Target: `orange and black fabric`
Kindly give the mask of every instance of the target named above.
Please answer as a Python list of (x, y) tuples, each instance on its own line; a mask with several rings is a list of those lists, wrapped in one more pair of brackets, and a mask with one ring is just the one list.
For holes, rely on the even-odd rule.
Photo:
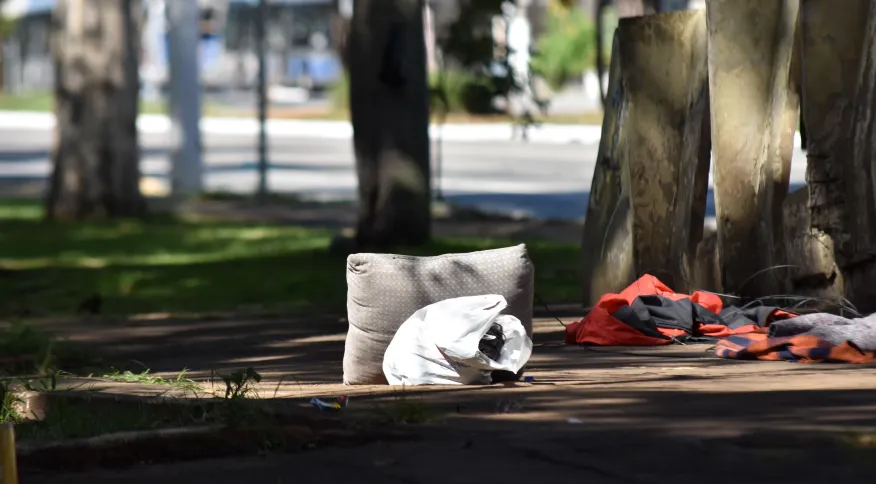
[(780, 337), (771, 337), (762, 330), (760, 332), (748, 334), (731, 336), (719, 341), (716, 346), (716, 356), (721, 358), (746, 360), (790, 361), (807, 363), (818, 362), (845, 363), (870, 363), (876, 361), (876, 352), (863, 350), (852, 342), (847, 342), (837, 345), (828, 342), (823, 339), (809, 335), (803, 335)]
[(565, 338), (566, 344), (582, 344), (606, 346), (649, 346), (671, 344), (675, 342), (710, 341), (731, 335), (752, 332), (768, 325), (771, 321), (795, 316), (775, 308), (765, 307), (745, 308), (723, 307), (723, 303), (717, 295), (699, 291), (689, 295), (676, 293), (654, 276), (646, 274), (619, 294), (606, 294), (582, 321), (571, 324), (566, 328)]

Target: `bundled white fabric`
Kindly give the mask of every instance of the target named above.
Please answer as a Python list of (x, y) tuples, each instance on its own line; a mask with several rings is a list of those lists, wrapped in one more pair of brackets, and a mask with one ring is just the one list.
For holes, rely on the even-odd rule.
[[(383, 366), (385, 376), (390, 385), (418, 385), (441, 384), (453, 385), (490, 384), (490, 373), (498, 369), (516, 373), (525, 365), (531, 356), (533, 344), (521, 322), (514, 316), (499, 314), (508, 306), (505, 298), (499, 294), (447, 299), (430, 305), (417, 311), (401, 325), (385, 352)], [(479, 350), (479, 343), (494, 323), (500, 324), (505, 339), (497, 361), (492, 360)]]

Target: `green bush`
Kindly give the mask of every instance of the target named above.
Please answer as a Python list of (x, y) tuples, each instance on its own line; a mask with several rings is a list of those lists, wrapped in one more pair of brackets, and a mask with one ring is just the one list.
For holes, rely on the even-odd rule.
[(595, 63), (595, 28), (588, 16), (580, 9), (567, 9), (560, 7), (552, 7), (549, 12), (547, 33), (541, 38), (537, 45), (537, 54), (533, 57), (531, 65), (534, 72), (544, 78), (553, 89), (558, 89), (571, 79), (580, 76)]
[(473, 114), (490, 114), (494, 113), (493, 100), (495, 93), (495, 89), (488, 83), (488, 79), (483, 81), (467, 83), (463, 88), (461, 94), (461, 101), (466, 113)]
[(339, 78), (339, 79), (330, 86), (329, 95), (333, 108), (338, 111), (345, 111), (349, 109), (349, 79), (348, 75), (345, 71)]
[(451, 113), (487, 114), (493, 112), (492, 100), (497, 91), (489, 78), (483, 75), (476, 75), (459, 70), (447, 70), (442, 74), (432, 74), (430, 81), (430, 86), (433, 91), (444, 89)]
[[(487, 114), (492, 112), (492, 102), (495, 92), (495, 88), (488, 77), (475, 75), (459, 70), (447, 70), (443, 74), (433, 73), (429, 78), (430, 88), (433, 92), (430, 102), (433, 114), (439, 114), (443, 109), (438, 92), (442, 87), (448, 103), (449, 112), (458, 113)], [(333, 107), (337, 110), (349, 110), (349, 77), (345, 74), (331, 87), (330, 96)]]

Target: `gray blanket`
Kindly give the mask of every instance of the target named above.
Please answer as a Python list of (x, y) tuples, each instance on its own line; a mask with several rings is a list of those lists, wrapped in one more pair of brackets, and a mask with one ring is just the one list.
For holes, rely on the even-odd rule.
[(876, 351), (876, 313), (863, 318), (850, 319), (826, 313), (816, 313), (774, 322), (769, 326), (769, 335), (779, 337), (801, 335), (808, 335), (815, 336), (830, 343), (837, 345), (850, 341), (865, 351)]

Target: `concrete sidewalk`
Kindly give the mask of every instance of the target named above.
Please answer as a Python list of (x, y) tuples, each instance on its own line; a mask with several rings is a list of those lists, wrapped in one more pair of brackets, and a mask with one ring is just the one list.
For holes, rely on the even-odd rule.
[[(298, 455), (178, 464), (84, 475), (31, 475), (23, 481), (51, 483), (98, 482), (237, 482), (243, 478), (256, 482), (296, 482), (303, 478), (335, 478), (364, 483), (410, 483), (537, 482), (548, 478), (553, 482), (639, 483), (748, 482), (868, 482), (861, 479), (876, 477), (876, 452), (865, 443), (876, 431), (876, 368), (844, 365), (806, 365), (781, 362), (745, 362), (717, 359), (707, 344), (651, 348), (583, 348), (562, 345), (563, 328), (556, 320), (540, 319), (535, 324), (535, 351), (527, 372), (535, 382), (479, 387), (392, 388), (387, 386), (346, 387), (339, 385), (346, 323), (340, 316), (314, 316), (293, 318), (213, 318), (197, 320), (161, 319), (80, 323), (46, 321), (39, 325), (114, 361), (141, 361), (153, 371), (172, 375), (187, 367), (194, 378), (208, 378), (211, 372), (253, 366), (266, 377), (262, 396), (276, 396), (306, 406), (310, 397), (351, 396), (344, 417), (366, 416), (403, 402), (416, 406), (431, 416), (423, 426), (409, 427), (417, 436), (406, 442), (380, 441), (353, 448), (316, 448)], [(148, 386), (107, 383), (104, 392), (149, 393)]]
[[(266, 132), (273, 137), (289, 137), (338, 140), (351, 140), (353, 133), (351, 123), (343, 121), (277, 119), (268, 119)], [(509, 123), (470, 123), (460, 124), (431, 125), (429, 134), (433, 140), (441, 139), (450, 142), (513, 141), (513, 125)], [(578, 124), (554, 124), (546, 123), (529, 127), (528, 143), (539, 144), (573, 144), (594, 145), (600, 142), (602, 126)], [(0, 111), (0, 130), (53, 130), (56, 122), (53, 112)], [(255, 118), (205, 117), (200, 121), (203, 134), (228, 135), (257, 135), (259, 127)], [(141, 114), (138, 120), (138, 128), (142, 134), (164, 134), (170, 131), (171, 121), (166, 115)], [(794, 148), (801, 148), (800, 134), (795, 133)]]
[[(344, 121), (277, 119), (268, 119), (267, 131), (270, 136), (298, 137), (345, 140), (352, 139), (353, 130), (351, 124)], [(468, 124), (446, 124), (440, 127), (436, 125), (431, 126), (431, 138), (453, 142), (512, 141), (513, 127), (510, 123), (472, 123)], [(529, 143), (563, 144), (576, 143), (583, 144), (597, 144), (601, 136), (601, 127), (592, 125), (543, 124), (529, 128)], [(55, 114), (47, 112), (0, 111), (0, 129), (49, 130), (55, 127)], [(258, 122), (255, 118), (219, 117), (204, 117), (201, 121), (202, 131), (206, 134), (231, 135), (255, 135), (258, 131)], [(138, 129), (145, 134), (160, 134), (169, 132), (171, 124), (167, 115), (141, 114), (138, 120)]]
[(89, 484), (93, 483), (182, 484), (205, 482), (220, 484), (257, 483), (340, 482), (346, 484), (476, 484), (494, 482), (504, 483), (599, 484), (667, 484), (806, 483), (857, 484), (871, 482), (876, 474), (871, 452), (851, 451), (809, 440), (808, 449), (795, 442), (783, 449), (754, 445), (744, 441), (705, 441), (658, 438), (642, 435), (535, 432), (528, 434), (443, 431), (416, 440), (400, 441), (378, 441), (364, 446), (315, 449), (297, 454), (228, 459), (153, 466), (145, 465), (132, 469), (74, 474), (22, 474), (22, 482), (37, 484)]
[[(736, 361), (716, 358), (709, 345), (683, 345), (649, 348), (592, 348), (563, 345), (563, 329), (555, 319), (537, 319), (535, 326), (535, 350), (526, 371), (535, 382), (483, 387), (421, 387), (404, 389), (385, 386), (346, 386), (339, 384), (347, 323), (342, 317), (329, 315), (292, 318), (226, 318), (221, 316), (186, 320), (155, 317), (119, 322), (75, 324), (61, 321), (33, 323), (104, 357), (108, 363), (142, 362), (153, 372), (174, 376), (186, 368), (190, 377), (208, 379), (212, 373), (252, 366), (265, 377), (265, 396), (277, 392), (277, 397), (307, 400), (313, 396), (351, 395), (352, 408), (362, 407), (362, 402), (400, 396), (420, 398), (451, 420), (466, 420), (465, 427), (481, 425), (518, 428), (526, 421), (537, 422), (539, 427), (569, 428), (569, 419), (576, 419), (589, 430), (617, 431), (649, 428), (656, 432), (682, 433), (692, 436), (738, 435), (757, 430), (798, 430), (804, 427), (823, 430), (845, 428), (876, 432), (876, 368), (869, 366)], [(110, 385), (106, 391), (126, 391), (126, 385)], [(513, 411), (496, 411), (506, 403)]]

